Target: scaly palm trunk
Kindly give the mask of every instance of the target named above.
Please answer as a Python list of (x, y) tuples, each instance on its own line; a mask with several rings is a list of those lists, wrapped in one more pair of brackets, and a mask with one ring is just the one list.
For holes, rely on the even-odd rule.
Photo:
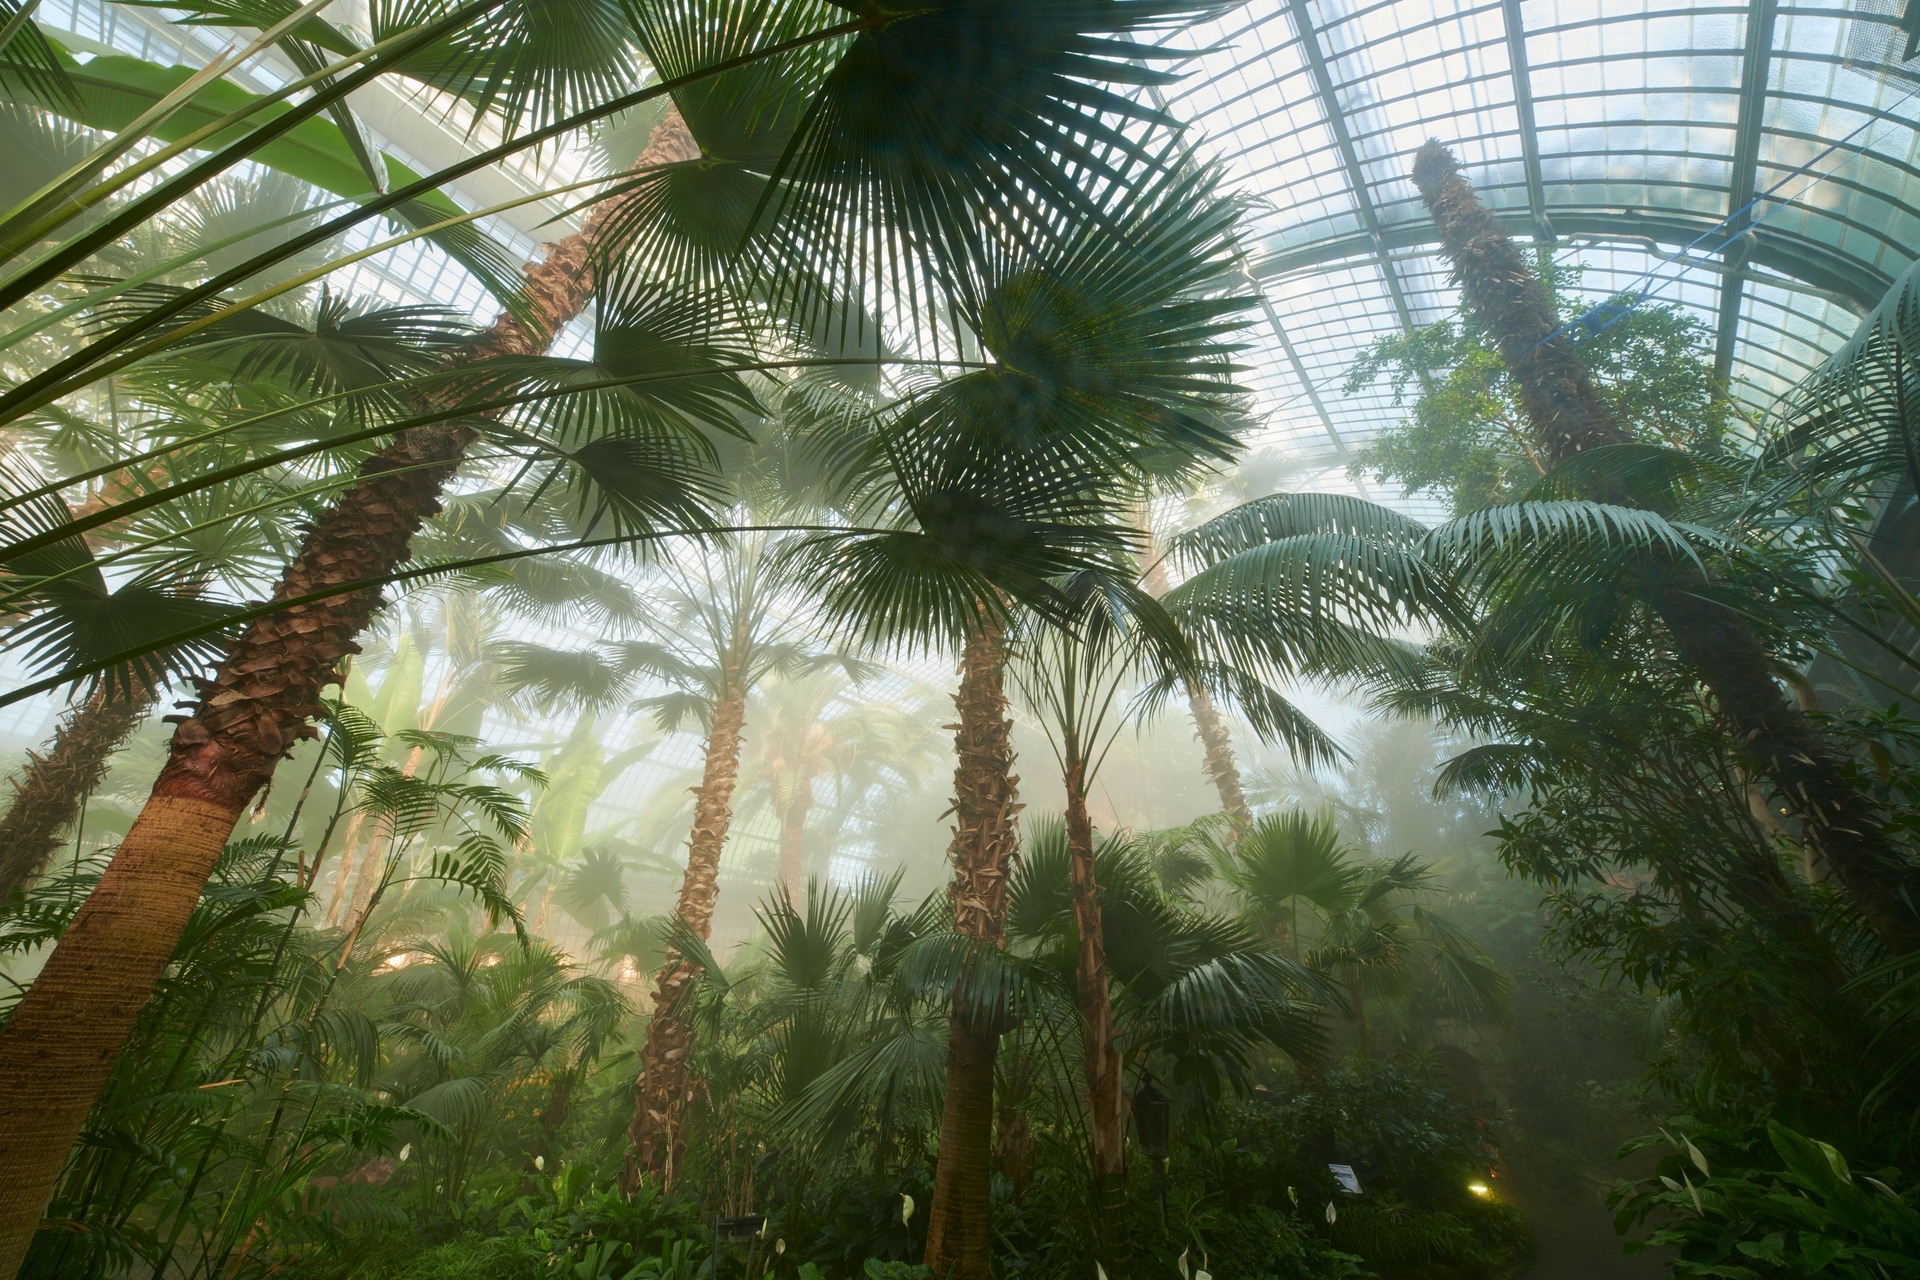
[[(1188, 683), (1186, 689), (1190, 709), (1204, 753), (1203, 768), (1220, 796), (1222, 811), (1233, 818), (1243, 828), (1252, 824), (1252, 815), (1244, 792), (1227, 726), (1204, 686)], [(1153, 544), (1148, 516), (1144, 509), (1139, 514), (1140, 525), (1148, 540), (1142, 552), (1143, 586), (1156, 600), (1165, 595), (1170, 587), (1164, 561)], [(1237, 839), (1237, 830), (1229, 839), (1230, 844)]]
[[(658, 976), (654, 1010), (642, 1050), (642, 1069), (635, 1083), (635, 1109), (624, 1181), (630, 1195), (644, 1175), (670, 1186), (681, 1165), (685, 1147), (683, 1115), (694, 1094), (690, 1058), (696, 1040), (692, 988), (700, 972), (670, 952)], [(710, 725), (704, 767), (688, 847), (688, 864), (679, 894), (677, 914), (703, 941), (709, 937), (717, 895), (718, 866), (732, 816), (731, 802), (738, 775), (746, 694), (743, 679), (727, 679), (725, 695), (716, 700)]]
[[(1203, 768), (1214, 784), (1220, 797), (1222, 811), (1233, 818), (1243, 827), (1251, 825), (1253, 818), (1243, 788), (1227, 727), (1205, 688), (1190, 684), (1187, 689), (1190, 708), (1204, 752)], [(1229, 839), (1237, 839), (1237, 833)]]
[[(956, 704), (959, 720), (955, 727), (954, 832), (949, 854), (955, 870), (948, 892), (955, 931), (995, 947), (1003, 946), (1009, 880), (1016, 851), (1014, 821), (1019, 809), (1004, 682), (1006, 655), (999, 625), (986, 618), (967, 640)], [(941, 1280), (990, 1280), (990, 1186), (993, 1158), (994, 1070), (1000, 1027), (970, 1015), (968, 997), (957, 992), (951, 1013), (938, 1152), (925, 1247), (925, 1263)]]
[(794, 782), (792, 794), (782, 814), (778, 849), (779, 865), (779, 881), (792, 901), (799, 902), (804, 892), (804, 836), (806, 823), (814, 801), (813, 779), (809, 774), (801, 773)]
[(137, 697), (108, 698), (104, 689), (65, 713), (45, 754), (29, 753), (28, 761), (13, 781), (14, 799), (0, 825), (0, 901), (10, 898), (14, 890), (27, 887), (43, 873), (67, 830), (73, 826), (86, 799), (106, 776), (110, 760), (151, 710), (151, 700)]
[[(0, 1278), (15, 1275), (66, 1157), (140, 1009), (178, 942), (222, 847), (251, 799), (268, 783), (280, 758), (311, 730), (322, 690), (340, 679), (340, 665), (383, 600), (379, 589), (366, 589), (297, 605), (250, 623), (202, 690), (196, 714), (179, 726), (152, 794), (105, 873), (0, 1036), (0, 1219)], [(342, 584), (385, 576), (407, 560), (412, 536), (439, 507), (439, 496), (478, 433), (462, 424), (413, 428), (362, 464), (360, 479), (314, 524), (274, 592), (274, 600), (296, 599)], [(526, 275), (536, 321), (525, 325), (504, 314), (470, 349), (470, 358), (540, 353), (592, 296), (590, 257), (597, 229), (618, 202), (607, 202), (584, 231), (557, 243)], [(667, 114), (637, 163), (642, 166), (693, 158), (699, 153), (676, 114)]]
[(1083, 1057), (1094, 1190), (1098, 1209), (1099, 1256), (1109, 1280), (1124, 1280), (1132, 1257), (1127, 1227), (1124, 1095), (1110, 999), (1092, 827), (1086, 804), (1087, 773), (1085, 761), (1069, 746), (1066, 764), (1066, 839), (1070, 862), (1073, 914), (1078, 935), (1076, 990), (1083, 1040)]
[[(1742, 615), (1697, 593), (1704, 581), (1692, 565), (1668, 560), (1647, 565), (1654, 587), (1652, 602), (1682, 658), (1707, 684), (1748, 768), (1769, 778), (1801, 819), (1806, 833), (1874, 933), (1894, 953), (1920, 950), (1920, 909), (1913, 900), (1914, 870), (1890, 843), (1875, 803), (1848, 778), (1844, 764), (1774, 678), (1770, 656)], [(1558, 326), (1549, 291), (1495, 218), (1484, 209), (1444, 146), (1430, 141), (1415, 158), (1414, 180), (1432, 214), (1469, 305), (1496, 343), (1514, 377), (1540, 447), (1555, 464), (1583, 450), (1624, 442), (1629, 437), (1590, 379), (1565, 335), (1550, 337)]]

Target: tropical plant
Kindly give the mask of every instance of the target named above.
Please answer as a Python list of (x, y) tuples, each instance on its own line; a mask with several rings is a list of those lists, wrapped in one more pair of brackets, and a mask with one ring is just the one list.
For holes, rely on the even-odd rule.
[[(1445, 251), (1461, 277), (1467, 304), (1512, 373), (1536, 443), (1558, 482), (1586, 505), (1557, 512), (1546, 502), (1537, 513), (1524, 504), (1502, 522), (1514, 531), (1505, 541), (1526, 538), (1531, 524), (1617, 526), (1639, 554), (1603, 562), (1613, 573), (1610, 588), (1555, 618), (1592, 629), (1616, 592), (1631, 590), (1658, 619), (1676, 653), (1707, 685), (1748, 770), (1769, 780), (1884, 945), (1899, 953), (1920, 948), (1920, 914), (1905, 886), (1912, 862), (1889, 838), (1884, 816), (1847, 768), (1845, 760), (1788, 698), (1773, 675), (1774, 663), (1761, 634), (1739, 609), (1737, 595), (1710, 580), (1680, 539), (1631, 509), (1642, 507), (1633, 482), (1616, 478), (1647, 448), (1633, 443), (1618, 415), (1575, 354), (1575, 337), (1561, 327), (1546, 286), (1475, 196), (1444, 147), (1430, 142), (1415, 159), (1414, 180), (1440, 228)], [(1496, 524), (1468, 524), (1461, 539), (1484, 540)], [(1608, 453), (1569, 467), (1569, 461), (1597, 450)], [(1588, 584), (1609, 575), (1588, 571)]]
[(1839, 1150), (1769, 1118), (1763, 1146), (1759, 1133), (1732, 1134), (1688, 1117), (1675, 1117), (1669, 1129), (1627, 1145), (1624, 1152), (1662, 1143), (1671, 1147), (1652, 1178), (1619, 1187), (1609, 1199), (1623, 1227), (1651, 1225), (1647, 1238), (1629, 1242), (1630, 1251), (1661, 1245), (1674, 1249), (1673, 1273), (1679, 1277), (1722, 1276), (1748, 1278), (1826, 1275), (1876, 1279), (1909, 1271), (1920, 1264), (1920, 1216), (1903, 1198), (1904, 1177), (1893, 1167), (1857, 1175)]
[[(413, 898), (429, 885), (470, 895), (496, 919), (512, 912), (504, 893), (504, 853), (483, 827), (517, 831), (525, 816), (515, 799), (469, 776), (511, 762), (467, 759), (451, 741), (429, 741), (440, 767), (406, 778), (380, 760), (378, 730), (353, 708), (337, 704), (330, 712), (324, 760), (338, 767), (344, 785), (316, 846), (296, 846), (297, 807), (284, 834), (231, 845), (154, 1000), (142, 1011), (140, 1036), (117, 1068), (91, 1122), (102, 1139), (75, 1147), (61, 1180), (63, 1203), (79, 1230), (44, 1232), (27, 1262), (30, 1274), (105, 1274), (135, 1256), (162, 1273), (183, 1248), (212, 1274), (240, 1264), (265, 1232), (287, 1247), (337, 1246), (355, 1221), (392, 1221), (392, 1208), (368, 1197), (365, 1185), (331, 1178), (311, 1188), (321, 1199), (304, 1202), (301, 1191), (322, 1168), (360, 1151), (356, 1164), (398, 1145), (396, 1125), (438, 1126), (433, 1117), (395, 1105), (372, 1091), (380, 1032), (362, 1011), (337, 999), (367, 920), (358, 916), (344, 935), (318, 933), (303, 922), (326, 848), (344, 813), (362, 810), (397, 838), (417, 833), (427, 843), (405, 862), (390, 857), (376, 897)], [(9, 951), (45, 948), (66, 932), (104, 866), (97, 857), (59, 874), (26, 896), (6, 925)], [(337, 1217), (306, 1218), (312, 1203), (337, 1204)]]
[(1405, 1003), (1403, 1017), (1410, 1031), (1429, 1030), (1437, 1023), (1498, 1025), (1512, 1016), (1512, 984), (1471, 937), (1424, 901), (1437, 893), (1432, 870), (1414, 854), (1363, 862), (1344, 847), (1329, 817), (1294, 810), (1261, 818), (1235, 848), (1235, 858), (1221, 862), (1220, 873), (1250, 924), (1279, 936), (1291, 956), (1344, 988), (1347, 1015), (1355, 1025), (1361, 1055), (1371, 1056), (1373, 1048), (1367, 1011), (1368, 997), (1397, 996)]
[(473, 935), (456, 922), (446, 936), (401, 937), (387, 943), (394, 957), (378, 975), (382, 1034), (393, 1047), (392, 1060), (379, 1082), (395, 1099), (442, 1124), (445, 1140), (427, 1142), (420, 1156), (437, 1192), (456, 1203), (471, 1172), (477, 1145), (492, 1129), (493, 1113), (513, 1097), (539, 1090), (531, 1106), (537, 1117), (526, 1160), (551, 1154), (554, 1136), (567, 1122), (574, 1092), (581, 1088), (602, 1053), (613, 1044), (629, 1012), (625, 996), (607, 980), (581, 973), (550, 945), (496, 933)]
[(807, 875), (807, 824), (819, 799), (817, 784), (826, 783), (834, 800), (832, 832), (843, 830), (855, 807), (871, 799), (876, 788), (903, 790), (916, 785), (935, 756), (934, 742), (917, 708), (896, 707), (861, 696), (860, 678), (871, 673), (857, 667), (851, 679), (844, 668), (828, 670), (763, 683), (752, 715), (758, 727), (748, 742), (743, 791), (763, 799), (777, 822), (778, 882), (796, 902), (802, 899)]
[[(1407, 420), (1387, 427), (1354, 460), (1349, 470), (1399, 482), (1410, 493), (1432, 492), (1446, 500), (1455, 515), (1517, 500), (1549, 469), (1550, 457), (1537, 443), (1516, 379), (1471, 308), (1463, 301), (1459, 315), (1407, 333), (1382, 335), (1353, 362), (1342, 389), (1351, 396), (1385, 380), (1398, 407), (1416, 386)], [(1701, 350), (1708, 326), (1675, 305), (1616, 298), (1600, 303), (1571, 352), (1631, 439), (1711, 456), (1725, 453), (1733, 414), (1732, 402), (1714, 386), (1711, 361)], [(1554, 315), (1571, 316), (1588, 311), (1580, 296), (1581, 268), (1559, 266), (1542, 253), (1535, 261)]]
[[(633, 708), (651, 708), (662, 731), (673, 731), (684, 719), (695, 718), (707, 732), (704, 771), (697, 797), (675, 919), (703, 943), (709, 933), (718, 890), (718, 866), (731, 821), (748, 699), (760, 682), (777, 673), (791, 675), (847, 662), (840, 656), (810, 650), (793, 616), (803, 603), (777, 546), (761, 535), (716, 547), (697, 560), (667, 561), (662, 568), (673, 585), (662, 592), (661, 641), (608, 642), (598, 651), (562, 652), (523, 642), (500, 648), (505, 685), (546, 701), (600, 707), (624, 703), (642, 678), (664, 684), (669, 692), (632, 701)], [(680, 1119), (686, 1101), (688, 1056), (696, 1033), (683, 992), (696, 973), (671, 949), (658, 977), (654, 1013), (645, 1041), (636, 1104), (629, 1186), (643, 1173), (670, 1185), (683, 1148)]]

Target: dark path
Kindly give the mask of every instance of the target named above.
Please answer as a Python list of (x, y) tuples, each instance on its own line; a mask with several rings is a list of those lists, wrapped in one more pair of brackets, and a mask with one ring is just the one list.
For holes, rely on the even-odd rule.
[(1602, 1189), (1596, 1187), (1547, 1190), (1524, 1197), (1510, 1187), (1508, 1193), (1533, 1220), (1535, 1261), (1518, 1276), (1524, 1280), (1658, 1280), (1668, 1274), (1663, 1260), (1666, 1251), (1644, 1253), (1632, 1258), (1622, 1256), (1623, 1239), (1614, 1232)]

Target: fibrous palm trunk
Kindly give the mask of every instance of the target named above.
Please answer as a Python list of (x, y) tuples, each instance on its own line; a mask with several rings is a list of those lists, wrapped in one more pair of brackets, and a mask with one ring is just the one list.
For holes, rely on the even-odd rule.
[[(341, 663), (383, 600), (377, 588), (309, 600), (251, 622), (201, 688), (198, 709), (177, 730), (153, 792), (99, 883), (0, 1034), (0, 1220), (0, 1278), (16, 1273), (65, 1158), (141, 1008), (178, 942), (222, 847), (251, 799), (268, 783), (279, 760), (311, 729), (324, 688), (339, 681)], [(345, 584), (384, 577), (407, 560), (413, 534), (439, 507), (439, 497), (477, 433), (458, 423), (412, 429), (362, 464), (360, 478), (312, 527), (274, 592), (277, 601), (302, 599)], [(584, 231), (557, 243), (526, 275), (533, 319), (525, 324), (504, 313), (464, 358), (539, 354), (589, 300), (593, 285), (591, 259), (597, 229), (618, 203), (608, 202)], [(667, 114), (638, 162), (639, 167), (695, 158), (699, 152), (676, 114)]]
[(1094, 1193), (1098, 1211), (1098, 1254), (1109, 1280), (1123, 1280), (1132, 1259), (1127, 1229), (1124, 1093), (1110, 998), (1092, 828), (1086, 802), (1087, 767), (1070, 748), (1066, 760), (1066, 838), (1070, 864), (1073, 912), (1078, 938), (1075, 977), (1080, 1018)]
[[(954, 930), (995, 948), (1003, 945), (1009, 880), (1016, 851), (1014, 820), (1019, 808), (1004, 684), (1006, 656), (1000, 629), (985, 617), (966, 642), (957, 704), (954, 826), (949, 855), (955, 869), (948, 893)], [(989, 1280), (991, 1225), (989, 1196), (993, 1158), (994, 1070), (1000, 1028), (991, 1017), (981, 1017), (968, 993), (956, 992), (952, 1006), (937, 1162), (926, 1237), (925, 1262), (935, 1276), (957, 1280)]]
[[(635, 1109), (624, 1181), (630, 1194), (647, 1175), (665, 1186), (672, 1182), (681, 1165), (685, 1147), (683, 1116), (694, 1095), (690, 1059), (696, 1041), (692, 992), (700, 971), (671, 952), (658, 976), (653, 1013), (641, 1053), (642, 1067), (635, 1083)], [(704, 941), (709, 937), (717, 895), (717, 871), (732, 815), (731, 803), (739, 769), (746, 694), (742, 680), (730, 679), (713, 709), (702, 776), (688, 847), (688, 864), (678, 897), (677, 916)]]
[[(1883, 816), (1774, 676), (1769, 654), (1743, 616), (1699, 593), (1704, 582), (1692, 564), (1667, 560), (1646, 566), (1653, 588), (1651, 599), (1679, 654), (1709, 688), (1748, 768), (1772, 781), (1868, 925), (1889, 949), (1900, 954), (1920, 949), (1920, 911), (1911, 895), (1915, 871), (1887, 840)], [(1512, 373), (1541, 448), (1555, 464), (1580, 451), (1624, 442), (1629, 438), (1558, 326), (1550, 293), (1500, 223), (1483, 208), (1445, 147), (1430, 141), (1415, 159), (1414, 180), (1433, 216), (1470, 308), (1498, 345), (1501, 357)], [(1608, 494), (1608, 499), (1628, 503), (1626, 495)]]
[[(1222, 812), (1233, 818), (1240, 827), (1251, 826), (1252, 818), (1235, 759), (1229, 730), (1204, 686), (1189, 682), (1186, 686), (1189, 705), (1204, 752), (1203, 769), (1220, 796)], [(1170, 587), (1164, 561), (1153, 547), (1149, 531), (1148, 542), (1141, 555), (1144, 588), (1156, 599), (1165, 595)], [(1143, 532), (1150, 528), (1143, 512), (1141, 518)]]
[(109, 697), (104, 687), (65, 714), (45, 754), (33, 753), (13, 781), (14, 799), (0, 825), (0, 901), (29, 886), (46, 868), (66, 832), (75, 824), (84, 801), (105, 777), (112, 756), (142, 722), (152, 707), (149, 699), (133, 697)]
[(798, 902), (804, 893), (804, 840), (806, 823), (814, 801), (813, 778), (802, 770), (794, 780), (791, 794), (781, 816), (781, 827), (778, 849), (779, 881), (792, 901)]

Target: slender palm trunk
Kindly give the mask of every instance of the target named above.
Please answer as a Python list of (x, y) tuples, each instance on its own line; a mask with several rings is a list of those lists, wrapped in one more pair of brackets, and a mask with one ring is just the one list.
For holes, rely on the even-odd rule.
[(1205, 753), (1203, 767), (1220, 795), (1222, 811), (1244, 826), (1252, 825), (1252, 814), (1244, 792), (1232, 746), (1231, 737), (1224, 721), (1204, 687), (1189, 684), (1187, 691), (1190, 709)]
[(1109, 1280), (1124, 1280), (1132, 1257), (1126, 1218), (1125, 1100), (1110, 999), (1092, 827), (1086, 804), (1087, 765), (1069, 746), (1066, 771), (1066, 839), (1070, 862), (1073, 912), (1078, 938), (1075, 978), (1081, 1026), (1093, 1180), (1099, 1216), (1099, 1255)]
[[(699, 971), (670, 952), (658, 976), (654, 1009), (642, 1050), (642, 1069), (635, 1083), (635, 1109), (624, 1181), (629, 1194), (648, 1175), (664, 1186), (671, 1184), (681, 1165), (685, 1147), (683, 1116), (694, 1094), (690, 1057), (695, 1044), (694, 1010), (691, 993)], [(688, 864), (679, 894), (677, 914), (703, 941), (709, 937), (717, 895), (718, 866), (732, 816), (731, 802), (738, 775), (746, 694), (743, 679), (729, 678), (713, 709), (704, 765), (688, 847)]]
[[(1230, 732), (1204, 686), (1189, 683), (1186, 687), (1189, 706), (1204, 753), (1203, 769), (1218, 791), (1222, 810), (1243, 827), (1252, 825), (1252, 814), (1245, 795), (1233, 750)], [(1139, 516), (1142, 529), (1148, 536), (1148, 544), (1141, 553), (1144, 588), (1157, 600), (1171, 588), (1164, 562), (1153, 545), (1148, 517), (1143, 509)]]
[[(1802, 820), (1807, 841), (1817, 850), (1881, 942), (1898, 954), (1920, 949), (1920, 909), (1914, 898), (1915, 870), (1887, 840), (1884, 814), (1849, 777), (1844, 764), (1774, 677), (1770, 656), (1744, 617), (1699, 593), (1706, 582), (1690, 563), (1668, 560), (1647, 565), (1654, 606), (1681, 657), (1705, 681), (1748, 768), (1767, 777)], [(1555, 463), (1583, 450), (1624, 442), (1629, 437), (1593, 384), (1564, 335), (1552, 337), (1558, 324), (1549, 291), (1495, 218), (1485, 210), (1443, 146), (1429, 141), (1416, 158), (1413, 178), (1434, 218), (1469, 305), (1496, 343), (1514, 377), (1540, 446)]]
[(1371, 1036), (1366, 1014), (1362, 972), (1358, 964), (1347, 964), (1346, 969), (1346, 985), (1352, 1009), (1359, 1053), (1365, 1059), (1371, 1059)]
[(813, 778), (805, 772), (795, 779), (791, 797), (782, 815), (778, 850), (779, 856), (779, 881), (792, 901), (799, 902), (804, 892), (804, 835), (807, 820), (814, 802)]
[[(1009, 880), (1017, 849), (1014, 821), (1019, 809), (1004, 682), (1006, 655), (999, 626), (987, 618), (967, 639), (956, 705), (959, 719), (955, 727), (954, 829), (949, 855), (955, 869), (948, 893), (955, 931), (996, 947), (1003, 945)], [(927, 1228), (925, 1263), (940, 1280), (990, 1280), (990, 1193), (993, 1157), (994, 1070), (1000, 1027), (993, 1021), (976, 1017), (966, 993), (956, 993), (951, 1013), (938, 1154)]]
[(111, 758), (152, 709), (149, 698), (108, 698), (104, 688), (65, 713), (45, 754), (29, 753), (27, 763), (13, 780), (14, 800), (0, 823), (0, 901), (10, 897), (16, 888), (25, 889), (43, 873), (67, 830), (73, 826), (86, 799), (105, 778)]
[[(15, 1275), (66, 1157), (145, 999), (169, 959), (231, 829), (285, 754), (312, 730), (322, 690), (340, 679), (340, 665), (383, 600), (381, 591), (370, 588), (297, 605), (251, 623), (201, 690), (197, 711), (177, 729), (154, 791), (101, 880), (0, 1034), (0, 1218), (0, 1278)], [(360, 479), (314, 524), (275, 590), (274, 600), (302, 598), (338, 585), (385, 576), (407, 560), (413, 534), (440, 508), (439, 497), (477, 433), (463, 424), (413, 428), (362, 464)], [(470, 358), (539, 352), (586, 305), (592, 290), (591, 253), (598, 227), (618, 204), (609, 201), (584, 231), (557, 243), (526, 275), (537, 322), (526, 325), (505, 314), (470, 349)], [(641, 166), (693, 158), (698, 152), (677, 115), (668, 113), (640, 159)]]

